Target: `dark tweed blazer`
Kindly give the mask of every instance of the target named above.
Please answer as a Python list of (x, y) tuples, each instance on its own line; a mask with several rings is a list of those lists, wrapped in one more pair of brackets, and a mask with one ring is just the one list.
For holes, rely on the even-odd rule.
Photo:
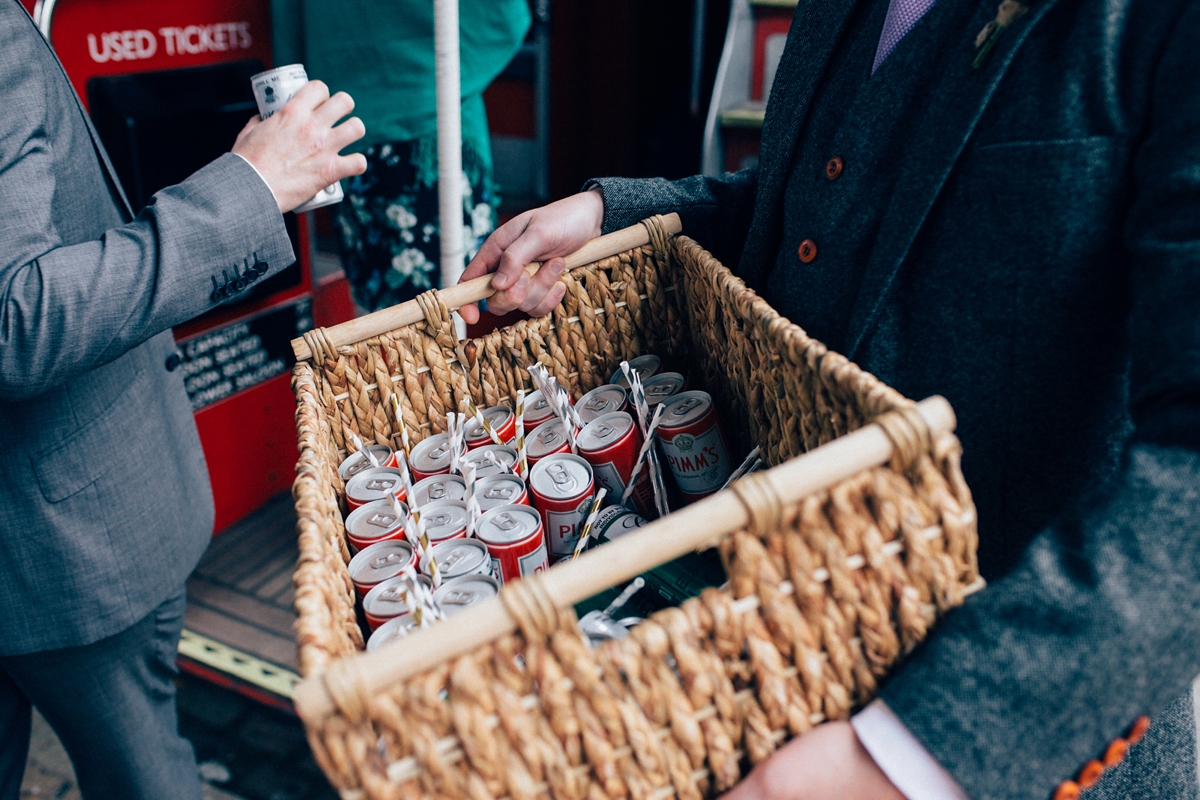
[[(896, 165), (897, 187), (880, 210), (879, 226), (837, 349), (912, 398), (944, 393), (958, 411), (966, 471), (980, 509), (981, 561), (992, 585), (950, 616), (883, 689), (883, 698), (974, 798), (1045, 798), (1140, 715), (1162, 713), (1200, 671), (1200, 3), (1183, 0), (1037, 0), (1001, 41), (984, 68), (971, 70), (975, 35), (996, 13), (997, 0), (942, 0), (888, 59), (903, 70), (934, 64)], [(800, 0), (768, 108), (759, 167), (736, 174), (678, 181), (601, 179), (608, 231), (655, 213), (679, 210), (685, 228), (801, 327), (804, 307), (848, 269), (831, 259), (800, 282), (795, 254), (776, 260), (785, 228), (805, 223), (783, 217), (784, 195), (802, 126), (857, 0)], [(1195, 760), (1181, 702), (1153, 736), (1169, 742), (1102, 781), (1095, 791), (1115, 796), (1190, 797), (1196, 794)], [(869, 180), (849, 162), (841, 181)], [(968, 25), (946, 23), (964, 16), (963, 3), (974, 9)]]

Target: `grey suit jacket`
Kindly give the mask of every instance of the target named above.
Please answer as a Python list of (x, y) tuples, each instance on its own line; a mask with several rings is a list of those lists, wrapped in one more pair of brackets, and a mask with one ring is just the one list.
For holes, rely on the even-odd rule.
[(181, 184), (162, 190), (134, 220), (93, 129), (50, 47), (16, 0), (0, 0), (0, 656), (90, 643), (125, 629), (181, 588), (211, 536), (213, 510), (205, 463), (181, 375), (164, 367), (175, 348), (170, 328), (213, 306), (211, 274), (242, 265), (255, 253), (275, 271), (295, 261), (282, 218), (268, 187), (245, 161), (225, 155)]
[[(944, 393), (958, 411), (966, 472), (980, 511), (981, 562), (993, 584), (946, 619), (882, 690), (883, 698), (974, 798), (1045, 798), (1142, 713), (1158, 714), (1186, 689), (1200, 668), (1200, 4), (1190, 0), (1038, 0), (1004, 37), (983, 69), (971, 70), (975, 34), (996, 15), (997, 0), (941, 0), (871, 79), (883, 82), (907, 69), (929, 72), (914, 124), (906, 128), (895, 191), (886, 202), (838, 349), (912, 398)], [(655, 213), (680, 210), (686, 231), (711, 249), (786, 315), (802, 326), (804, 305), (838, 280), (836, 262), (817, 260), (802, 281), (796, 256), (776, 261), (783, 229), (806, 221), (783, 219), (785, 190), (810, 106), (857, 0), (801, 0), (775, 81), (757, 168), (733, 175), (668, 182), (601, 179), (609, 230)], [(1191, 737), (1178, 741), (1177, 757), (1155, 759), (1156, 789), (1115, 789), (1116, 796), (1191, 797), (1196, 793)], [(832, 194), (870, 179), (849, 161)], [(857, 134), (864, 147), (871, 143), (870, 119)]]

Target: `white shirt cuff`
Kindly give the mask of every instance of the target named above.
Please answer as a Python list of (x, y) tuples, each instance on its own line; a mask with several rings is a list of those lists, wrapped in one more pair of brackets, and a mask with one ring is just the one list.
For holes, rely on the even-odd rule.
[(278, 199), (270, 185), (255, 166), (255, 165), (239, 153), (233, 153), (236, 155), (249, 165), (263, 182), (271, 193), (278, 206)]
[(955, 780), (929, 753), (882, 700), (876, 699), (849, 720), (861, 743), (887, 777), (908, 800), (971, 800)]

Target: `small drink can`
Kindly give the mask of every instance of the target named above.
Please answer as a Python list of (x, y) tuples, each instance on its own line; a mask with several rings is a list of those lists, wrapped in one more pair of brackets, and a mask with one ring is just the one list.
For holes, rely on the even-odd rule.
[(531, 467), (539, 461), (548, 456), (559, 453), (568, 453), (571, 448), (567, 437), (565, 425), (559, 418), (555, 417), (538, 426), (526, 440), (526, 453), (528, 461)]
[(591, 505), (595, 490), (592, 468), (584, 459), (572, 454), (565, 453), (549, 456), (539, 461), (530, 471), (529, 488), (534, 505), (539, 511), (546, 534), (547, 548), (551, 556), (561, 558), (572, 554)]
[(547, 555), (542, 519), (537, 510), (525, 505), (509, 505), (495, 508), (481, 516), (476, 527), (476, 537), (486, 545), (492, 561), (493, 574), (502, 584), (547, 569), (549, 565)]
[[(607, 489), (607, 497), (612, 503), (619, 504), (632, 475), (643, 440), (640, 432), (629, 413), (618, 411), (601, 416), (585, 425), (577, 439), (578, 454), (591, 465), (596, 486)], [(649, 471), (644, 465), (639, 472), (631, 498), (642, 513), (653, 513), (654, 506)]]
[(353, 510), (367, 503), (394, 496), (403, 501), (407, 499), (400, 470), (395, 467), (381, 467), (360, 471), (346, 483), (346, 498), (348, 507)]
[[(343, 482), (349, 482), (351, 478), (363, 471), (376, 468), (371, 459), (361, 450), (346, 457), (339, 466), (338, 473)], [(364, 449), (374, 455), (379, 467), (398, 467), (397, 457), (390, 446), (382, 444), (368, 444)]]
[[(465, 471), (466, 465), (473, 465), (475, 469), (475, 475), (477, 479), (494, 475), (504, 474), (512, 471), (516, 464), (518, 457), (517, 451), (512, 447), (505, 445), (488, 444), (467, 452), (463, 458)], [(493, 464), (488, 458), (488, 453), (493, 456), (497, 464)]]
[(685, 499), (690, 501), (702, 498), (720, 490), (732, 472), (728, 451), (711, 396), (703, 391), (688, 391), (667, 400), (657, 432), (658, 438), (678, 487)]
[(475, 497), (482, 513), (502, 505), (518, 504), (529, 505), (528, 494), (525, 482), (518, 474), (506, 473), (486, 477), (476, 482), (475, 489)]
[(375, 543), (388, 540), (404, 538), (404, 525), (408, 511), (407, 506), (401, 502), (402, 514), (398, 516), (391, 500), (386, 499), (371, 502), (357, 508), (346, 518), (345, 527), (348, 542), (360, 551)]
[(547, 421), (556, 417), (555, 412), (541, 390), (537, 390), (526, 396), (524, 413), (523, 418), (526, 431), (531, 431)]
[(410, 462), (413, 480), (420, 481), (432, 476), (450, 473), (451, 459), (451, 450), (449, 438), (446, 433), (430, 435), (412, 448)]
[(682, 374), (673, 372), (666, 372), (654, 376), (643, 384), (647, 405), (651, 412), (657, 405), (674, 396), (681, 391), (685, 383), (685, 379)]
[(410, 613), (406, 613), (388, 620), (372, 632), (367, 642), (367, 651), (372, 652), (392, 641), (407, 636), (409, 632), (418, 628), (417, 623)]
[(585, 425), (598, 418), (610, 413), (629, 410), (626, 389), (614, 384), (606, 384), (595, 389), (582, 396), (575, 406), (581, 421)]
[(424, 479), (413, 485), (413, 497), (410, 504), (412, 508), (422, 508), (428, 504), (444, 500), (464, 501), (466, 497), (466, 487), (464, 479), (460, 476), (448, 474), (439, 474)]
[(433, 595), (434, 601), (447, 617), (461, 612), (474, 605), (498, 595), (500, 588), (500, 583), (490, 575), (473, 574), (461, 576), (445, 582)]
[[(515, 439), (516, 433), (516, 422), (514, 412), (506, 406), (498, 405), (480, 411), (483, 416), (500, 438), (503, 443), (508, 443)], [(469, 450), (495, 443), (477, 419), (472, 419), (467, 422), (465, 429), (466, 446)]]
[[(252, 86), (261, 119), (266, 120), (275, 113), (303, 86), (310, 81), (302, 64), (292, 64), (259, 73), (251, 77)], [(342, 201), (344, 196), (340, 182), (331, 185), (322, 190), (314, 197), (295, 209), (297, 213), (311, 210)]]
[(486, 545), (478, 539), (461, 538), (444, 541), (431, 547), (432, 555), (438, 564), (440, 573), (444, 581), (466, 575), (492, 575), (492, 564)]
[(361, 549), (351, 560), (348, 569), (351, 580), (359, 597), (363, 597), (374, 587), (385, 580), (398, 576), (411, 566), (413, 561), (413, 552), (411, 547), (405, 540), (385, 540)]
[(435, 543), (451, 539), (466, 537), (468, 514), (465, 503), (460, 500), (442, 500), (427, 504), (420, 509), (421, 519), (431, 543)]
[(433, 584), (424, 576), (398, 576), (381, 582), (371, 589), (363, 599), (363, 611), (369, 626), (373, 632), (389, 620), (409, 613), (408, 593), (412, 591), (412, 580), (420, 580), (431, 593)]
[[(644, 384), (648, 379), (659, 373), (661, 369), (661, 360), (657, 355), (647, 354), (629, 360), (628, 362), (631, 370), (637, 372)], [(627, 390), (630, 388), (623, 370), (618, 366), (610, 378), (610, 383), (618, 385)]]
[(614, 540), (648, 524), (646, 519), (634, 512), (630, 511), (622, 506), (607, 506), (600, 511), (592, 530), (592, 542), (589, 549)]

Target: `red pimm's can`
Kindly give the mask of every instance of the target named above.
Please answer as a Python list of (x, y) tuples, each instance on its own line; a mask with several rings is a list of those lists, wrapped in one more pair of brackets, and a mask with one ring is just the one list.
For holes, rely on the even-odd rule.
[(524, 414), (523, 414), (525, 429), (527, 433), (535, 429), (540, 425), (556, 416), (553, 409), (541, 390), (537, 390), (526, 396)]
[(408, 511), (407, 507), (401, 502), (401, 513), (398, 517), (390, 498), (371, 502), (357, 508), (346, 518), (345, 525), (346, 537), (350, 545), (360, 551), (371, 545), (381, 541), (404, 538), (404, 525)]
[(349, 509), (353, 510), (367, 503), (393, 496), (402, 501), (407, 500), (400, 470), (395, 467), (382, 467), (361, 471), (346, 483), (346, 498)]
[[(339, 475), (343, 482), (347, 482), (361, 472), (375, 467), (371, 459), (361, 450), (348, 456), (339, 466)], [(370, 444), (363, 447), (375, 457), (379, 467), (394, 467), (398, 466), (397, 456), (390, 446), (383, 444)]]
[(464, 502), (456, 500), (443, 500), (429, 503), (420, 509), (421, 520), (424, 524), (426, 532), (432, 544), (451, 539), (466, 537), (468, 513)]
[[(482, 410), (482, 415), (496, 432), (504, 444), (510, 443), (516, 437), (516, 422), (514, 412), (506, 406), (498, 405)], [(467, 422), (465, 430), (465, 439), (468, 450), (495, 443), (477, 419), (472, 419)]]
[(626, 390), (619, 385), (607, 384), (598, 387), (582, 396), (575, 406), (581, 421), (585, 425), (604, 415), (620, 411), (629, 411), (629, 406)]
[[(630, 369), (639, 374), (643, 385), (650, 378), (661, 371), (661, 360), (657, 355), (647, 354), (629, 360)], [(629, 384), (623, 370), (618, 366), (610, 378), (610, 383), (618, 385), (625, 389), (629, 389)]]
[(476, 527), (476, 537), (486, 545), (492, 560), (493, 574), (502, 584), (544, 570), (549, 566), (541, 517), (537, 511), (529, 506), (512, 504), (495, 508), (481, 516)]
[(433, 584), (424, 576), (414, 577), (411, 575), (392, 578), (384, 581), (372, 588), (363, 599), (363, 609), (368, 625), (373, 632), (389, 620), (410, 613), (406, 599), (408, 592), (412, 591), (412, 580), (420, 580), (431, 593)]
[[(630, 480), (643, 440), (640, 432), (629, 413), (618, 411), (600, 417), (587, 424), (580, 433), (577, 440), (579, 455), (591, 465), (596, 486), (607, 489), (607, 500), (614, 504), (620, 504), (622, 496)], [(642, 516), (652, 516), (655, 511), (648, 467), (642, 466), (631, 497)]]
[(643, 384), (647, 406), (651, 414), (657, 405), (677, 395), (683, 388), (686, 380), (682, 374), (673, 372), (667, 372), (655, 375)]
[(359, 597), (364, 597), (372, 588), (385, 580), (399, 576), (413, 564), (413, 552), (411, 547), (405, 540), (387, 540), (366, 547), (351, 559), (348, 569), (353, 584)]
[(551, 455), (570, 452), (570, 446), (564, 423), (556, 417), (540, 424), (526, 440), (526, 456), (531, 467), (539, 461)]
[(710, 394), (700, 391), (688, 391), (675, 396), (665, 403), (657, 435), (678, 488), (686, 500), (693, 501), (710, 495), (721, 489), (733, 470), (722, 430)]
[(466, 497), (466, 488), (464, 479), (460, 476), (448, 474), (440, 474), (421, 480), (413, 486), (413, 497), (410, 503), (410, 507), (416, 509), (421, 508), (428, 504), (444, 500), (452, 500), (463, 501)]
[(412, 448), (410, 461), (409, 465), (412, 473), (412, 479), (414, 483), (436, 475), (449, 474), (451, 464), (451, 449), (448, 435), (444, 433), (429, 436)]
[(531, 469), (528, 483), (531, 497), (541, 516), (547, 542), (547, 548), (552, 558), (559, 558), (571, 555), (589, 511), (594, 494), (593, 472), (588, 462), (576, 455), (564, 453), (549, 456), (541, 460)]
[(517, 504), (524, 505), (529, 505), (529, 501), (525, 481), (516, 474), (507, 473), (489, 476), (479, 480), (475, 485), (475, 497), (482, 513), (503, 505)]

